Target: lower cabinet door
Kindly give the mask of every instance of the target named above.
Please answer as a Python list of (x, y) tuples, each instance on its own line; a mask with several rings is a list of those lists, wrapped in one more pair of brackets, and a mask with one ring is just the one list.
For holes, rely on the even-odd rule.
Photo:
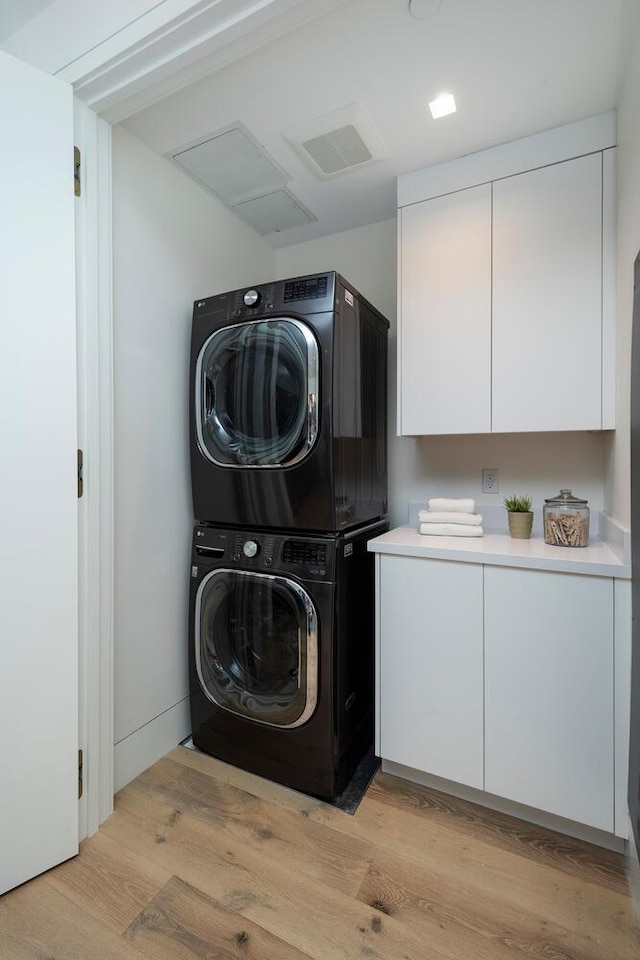
[(613, 695), (613, 579), (507, 568), (485, 567), (485, 789), (491, 793), (611, 832), (614, 824), (613, 771), (614, 714)]
[(483, 571), (481, 565), (435, 560), (382, 555), (381, 560), (379, 617), (380, 653), (380, 749), (383, 758), (447, 779), (483, 789), (483, 604), (482, 591)]

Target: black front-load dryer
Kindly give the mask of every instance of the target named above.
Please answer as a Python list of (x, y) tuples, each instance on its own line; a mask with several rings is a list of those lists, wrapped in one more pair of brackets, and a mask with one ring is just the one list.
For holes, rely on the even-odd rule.
[(266, 284), (198, 300), (194, 305), (191, 347), (190, 402), (191, 470), (194, 516), (198, 521), (250, 527), (265, 527), (327, 532), (348, 529), (387, 515), (386, 430), (387, 337), (389, 322), (337, 273), (331, 272)]
[(373, 743), (374, 668), (374, 586), (373, 555), (366, 550), (367, 541), (388, 529), (385, 521), (344, 534), (307, 536), (196, 525), (194, 530), (190, 606), (190, 666), (192, 737), (196, 747), (229, 763), (315, 796), (331, 798), (340, 793)]

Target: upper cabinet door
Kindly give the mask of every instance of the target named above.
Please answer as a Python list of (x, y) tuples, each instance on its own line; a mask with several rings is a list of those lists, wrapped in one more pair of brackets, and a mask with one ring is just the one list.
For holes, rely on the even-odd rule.
[(400, 239), (399, 408), (399, 435), (484, 433), (491, 430), (491, 189), (488, 183), (403, 208), (399, 214)]
[(496, 181), (493, 185), (493, 237), (492, 428), (494, 432), (602, 429), (602, 153), (596, 153)]

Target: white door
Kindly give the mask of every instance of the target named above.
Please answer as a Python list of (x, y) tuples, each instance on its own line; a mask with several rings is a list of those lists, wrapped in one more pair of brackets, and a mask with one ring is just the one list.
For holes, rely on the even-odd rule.
[(0, 893), (78, 852), (77, 758), (78, 738), (78, 630), (77, 509), (75, 470), (77, 428), (73, 178), (73, 100), (70, 86), (0, 52), (0, 119), (3, 131), (0, 170), (0, 612)]

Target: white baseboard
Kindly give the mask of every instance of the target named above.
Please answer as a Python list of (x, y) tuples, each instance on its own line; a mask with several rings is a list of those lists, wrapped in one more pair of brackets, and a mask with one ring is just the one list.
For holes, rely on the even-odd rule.
[(601, 846), (619, 853), (624, 851), (625, 843), (623, 839), (607, 832), (493, 795), (483, 791), (446, 780), (394, 762), (382, 760), (382, 771), (457, 797), (557, 832)]
[(191, 730), (189, 707), (189, 698), (187, 697), (114, 745), (114, 783), (115, 791), (119, 790), (176, 746), (188, 736)]

